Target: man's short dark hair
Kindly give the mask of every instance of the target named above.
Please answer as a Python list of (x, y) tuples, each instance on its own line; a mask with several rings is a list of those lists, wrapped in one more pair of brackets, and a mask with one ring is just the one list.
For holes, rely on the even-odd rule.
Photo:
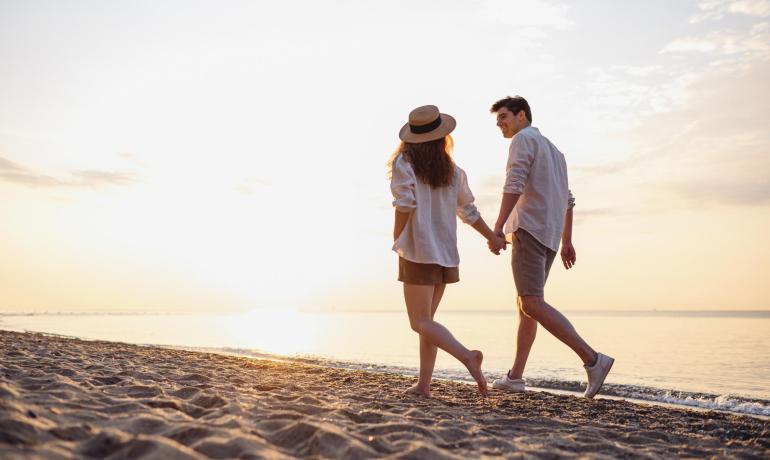
[(515, 115), (523, 110), (527, 119), (531, 124), (532, 120), (531, 110), (527, 101), (522, 97), (517, 95), (513, 97), (509, 96), (494, 103), (489, 111), (494, 114), (504, 107), (511, 111)]

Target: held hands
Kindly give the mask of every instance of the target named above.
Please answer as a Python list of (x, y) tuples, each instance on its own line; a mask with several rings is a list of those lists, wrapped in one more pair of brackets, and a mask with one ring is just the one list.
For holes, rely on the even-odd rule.
[(499, 255), (501, 250), (505, 250), (507, 244), (504, 233), (501, 229), (495, 229), (493, 237), (487, 241), (487, 245), (490, 251), (495, 255)]

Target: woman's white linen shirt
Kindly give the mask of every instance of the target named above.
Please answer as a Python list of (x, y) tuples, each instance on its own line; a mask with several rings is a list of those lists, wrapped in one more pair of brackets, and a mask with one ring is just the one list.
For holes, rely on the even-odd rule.
[(393, 205), (398, 211), (410, 214), (406, 225), (393, 246), (393, 250), (405, 259), (416, 263), (437, 264), (446, 267), (458, 267), (460, 262), (457, 247), (457, 226), (456, 215), (465, 223), (472, 225), (479, 219), (480, 215), (474, 203), (474, 197), (469, 187), (466, 174), (461, 168), (455, 165), (452, 185), (435, 188), (417, 178), (411, 164), (400, 154), (392, 163), (391, 190), (394, 198)]

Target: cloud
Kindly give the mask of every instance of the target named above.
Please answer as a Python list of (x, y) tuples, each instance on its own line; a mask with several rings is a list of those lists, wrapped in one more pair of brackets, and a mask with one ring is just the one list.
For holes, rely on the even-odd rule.
[(681, 103), (682, 92), (697, 76), (691, 71), (678, 71), (677, 69), (654, 65), (655, 66), (624, 66), (592, 67), (585, 72), (584, 81), (580, 88), (581, 107), (590, 111), (594, 120), (603, 127), (612, 130), (626, 129), (635, 125), (644, 117), (668, 112)]
[(71, 171), (68, 177), (60, 178), (38, 173), (0, 156), (0, 180), (30, 187), (58, 187), (89, 188), (113, 185), (118, 187), (136, 182), (138, 178), (134, 173), (118, 171), (88, 170), (81, 170)]
[(584, 224), (589, 221), (597, 219), (608, 218), (616, 218), (624, 213), (621, 208), (590, 208), (586, 209), (577, 204), (576, 205), (573, 211), (574, 216), (573, 219), (576, 226)]
[(251, 195), (255, 194), (257, 189), (263, 187), (267, 187), (271, 185), (271, 182), (267, 180), (259, 178), (247, 178), (242, 181), (234, 187), (234, 190), (242, 194), (247, 195)]
[(517, 49), (538, 47), (547, 39), (549, 30), (567, 30), (575, 25), (569, 17), (569, 6), (565, 4), (559, 4), (542, 1), (514, 2), (507, 0), (477, 0), (473, 9), (475, 13), (474, 17), (480, 23), (491, 29), (506, 30), (507, 41)]
[(718, 20), (723, 18), (729, 14), (740, 14), (753, 17), (758, 17), (763, 18), (770, 17), (770, 0), (705, 0), (700, 2), (698, 6), (701, 12), (690, 18), (690, 23), (697, 23), (710, 20)]
[(628, 158), (622, 161), (617, 161), (610, 163), (591, 165), (576, 166), (569, 169), (572, 171), (581, 174), (590, 176), (597, 175), (602, 175), (616, 173), (620, 172), (628, 168), (631, 164), (631, 159)]
[(74, 171), (70, 174), (80, 179), (79, 186), (88, 186), (90, 187), (104, 185), (126, 185), (135, 182), (136, 178), (133, 173), (125, 172), (92, 170), (91, 170), (86, 170), (82, 171)]
[[(767, 127), (770, 123), (770, 93), (766, 89), (770, 76), (770, 60), (755, 63), (749, 70), (737, 72), (732, 69), (713, 68), (686, 88), (685, 102), (670, 112), (648, 119), (626, 134), (633, 144), (633, 153), (617, 164), (604, 166), (620, 168), (620, 175), (628, 186), (634, 187), (637, 196), (676, 208), (683, 206), (691, 207), (694, 201), (702, 205), (747, 206), (765, 206), (770, 204), (770, 184), (766, 175), (770, 168), (770, 137), (767, 133)], [(601, 165), (593, 168), (598, 171)]]
[(22, 168), (16, 164), (4, 158), (0, 157), (0, 172), (7, 171), (20, 171)]
[(744, 60), (770, 59), (770, 23), (763, 22), (754, 25), (749, 29), (745, 31), (723, 30), (713, 31), (704, 35), (683, 37), (670, 42), (662, 49), (660, 53), (689, 53), (693, 52), (711, 54), (723, 56), (737, 56)]
[(478, 0), (474, 9), (477, 18), (486, 23), (496, 23), (502, 25), (514, 27), (518, 29), (525, 28), (534, 30), (541, 28), (566, 29), (574, 25), (573, 21), (569, 19), (569, 4), (559, 4), (540, 0), (530, 1), (525, 3), (506, 0)]
[(131, 153), (123, 152), (125, 153), (118, 153), (118, 157), (124, 160), (132, 163), (140, 167), (145, 168), (148, 166), (137, 154)]
[(675, 184), (671, 189), (682, 197), (690, 201), (705, 204), (739, 205), (758, 206), (770, 205), (770, 179), (759, 179), (753, 182), (742, 182), (738, 181), (721, 183), (707, 182)]

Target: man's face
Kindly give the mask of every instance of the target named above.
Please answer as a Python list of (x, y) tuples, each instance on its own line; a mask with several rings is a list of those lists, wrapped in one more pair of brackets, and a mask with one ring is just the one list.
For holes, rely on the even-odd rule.
[(526, 127), (529, 123), (526, 117), (524, 110), (519, 111), (515, 116), (507, 107), (502, 107), (497, 112), (497, 124), (505, 138), (511, 138), (522, 129)]

